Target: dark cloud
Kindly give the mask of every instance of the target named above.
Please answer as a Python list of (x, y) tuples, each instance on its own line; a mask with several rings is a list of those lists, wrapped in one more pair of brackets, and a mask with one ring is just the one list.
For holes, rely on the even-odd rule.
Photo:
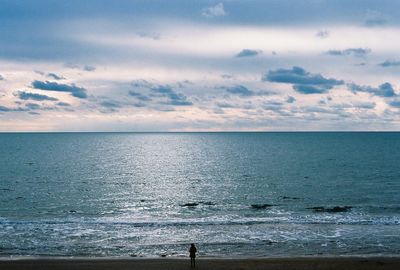
[(230, 79), (234, 78), (234, 75), (230, 74), (222, 74), (221, 77), (225, 79)]
[(85, 65), (83, 68), (83, 70), (91, 72), (89, 71), (92, 71), (96, 70), (96, 67), (88, 65)]
[(238, 107), (233, 104), (228, 103), (224, 102), (217, 102), (216, 105), (220, 108), (233, 108)]
[(57, 101), (58, 99), (56, 98), (45, 95), (44, 95), (33, 93), (22, 91), (19, 91), (13, 95), (19, 96), (18, 97), (22, 100), (27, 100), (44, 101), (46, 100), (51, 101)]
[(297, 100), (292, 96), (288, 96), (286, 100), (287, 103), (293, 103)]
[(369, 86), (363, 86), (352, 83), (351, 84), (347, 84), (348, 88), (354, 93), (359, 92), (364, 92), (369, 93), (376, 96), (387, 97), (392, 97), (396, 96), (396, 94), (394, 90), (392, 85), (387, 82), (380, 85), (376, 88)]
[(96, 67), (89, 65), (84, 65), (83, 67), (80, 65), (73, 63), (65, 63), (64, 66), (72, 69), (80, 69), (86, 71), (90, 71), (88, 72), (96, 70)]
[(262, 108), (265, 110), (272, 111), (276, 111), (276, 112), (281, 110), (283, 103), (278, 101), (269, 101), (265, 102), (262, 106)]
[(34, 70), (34, 72), (40, 75), (45, 75), (45, 72), (38, 70)]
[(366, 19), (365, 20), (364, 25), (368, 27), (372, 27), (381, 26), (387, 24), (387, 20), (390, 18), (388, 16), (384, 14), (379, 11), (373, 10), (368, 10), (366, 15)]
[(151, 88), (154, 84), (151, 83), (146, 80), (140, 79), (136, 80), (135, 80), (130, 84), (134, 87), (145, 88)]
[(160, 38), (160, 33), (153, 32), (139, 31), (140, 32), (136, 32), (136, 35), (143, 38), (149, 38), (155, 40), (159, 40)]
[(260, 50), (244, 49), (242, 51), (237, 54), (236, 53), (236, 57), (249, 57), (258, 55), (262, 53), (262, 51)]
[(4, 106), (0, 105), (0, 112), (7, 112), (12, 111), (12, 109)]
[(332, 104), (331, 107), (335, 109), (346, 109), (350, 108), (367, 109), (373, 109), (376, 107), (376, 103), (374, 102), (354, 102), (350, 103), (346, 103)]
[(61, 80), (66, 79), (62, 76), (58, 76), (57, 74), (53, 73), (49, 73), (48, 72), (47, 77), (52, 78), (56, 80)]
[(383, 62), (378, 64), (379, 66), (384, 67), (400, 66), (400, 61), (396, 60), (387, 60)]
[(163, 101), (162, 104), (168, 105), (181, 106), (190, 106), (194, 104), (190, 101), (188, 101), (186, 96), (180, 93), (176, 93), (169, 85), (154, 85), (150, 87), (151, 92), (152, 91), (158, 96), (165, 97), (169, 99), (167, 101)]
[(336, 56), (343, 56), (350, 55), (358, 57), (363, 57), (371, 52), (371, 49), (367, 48), (348, 48), (350, 49), (340, 50), (331, 50), (327, 51), (328, 56), (329, 55)]
[(293, 84), (293, 89), (301, 93), (306, 94), (310, 94), (323, 93), (328, 91), (335, 86), (344, 84), (344, 81), (331, 78), (326, 78), (319, 74), (313, 74), (307, 71), (300, 67), (295, 66), (290, 69), (279, 69), (270, 71), (262, 77), (262, 81), (267, 81), (279, 83), (286, 83)]
[(293, 89), (300, 93), (305, 94), (319, 94), (324, 93), (330, 89), (325, 88), (325, 87), (309, 85), (293, 85)]
[[(164, 99), (157, 102), (162, 105), (185, 106), (190, 106), (194, 104), (186, 98), (184, 94), (175, 92), (170, 85), (161, 85), (152, 83), (145, 80), (134, 80), (131, 85), (136, 88), (141, 88), (148, 89), (150, 92), (148, 96), (145, 95), (136, 91), (129, 91), (129, 95), (130, 95), (142, 101), (150, 101), (154, 98), (159, 98)], [(162, 107), (161, 110), (169, 110), (169, 109)], [(184, 83), (190, 83), (188, 80)], [(179, 85), (182, 86), (182, 84)]]
[(134, 97), (139, 100), (144, 101), (150, 101), (153, 100), (149, 97), (141, 93), (133, 91), (129, 91), (129, 95)]
[(276, 95), (276, 92), (270, 91), (253, 91), (242, 85), (235, 85), (233, 86), (223, 86), (219, 88), (226, 90), (228, 93), (236, 95), (243, 97), (260, 96)]
[(59, 102), (55, 105), (66, 107), (72, 106), (68, 103), (64, 102)]
[(70, 85), (64, 84), (59, 84), (55, 82), (46, 81), (46, 82), (35, 80), (36, 81), (32, 82), (32, 86), (36, 89), (51, 91), (64, 92), (68, 92), (72, 94), (72, 96), (79, 98), (87, 98), (86, 89), (74, 85), (74, 84)]
[(326, 30), (321, 30), (317, 32), (316, 35), (317, 37), (322, 38), (327, 38), (329, 36), (329, 32)]
[(249, 97), (255, 95), (255, 93), (244, 86), (242, 85), (235, 85), (237, 86), (225, 87), (223, 88), (229, 93), (237, 95), (244, 97)]
[(365, 22), (365, 26), (369, 27), (380, 26), (384, 25), (388, 22), (384, 19), (381, 19), (378, 18), (374, 19), (367, 19)]
[(353, 103), (354, 107), (365, 109), (374, 109), (376, 107), (376, 103), (374, 102), (361, 102), (357, 103)]
[(26, 107), (31, 110), (36, 110), (40, 109), (40, 105), (39, 105), (35, 103), (28, 103), (24, 105), (26, 106)]
[(393, 100), (388, 103), (391, 107), (400, 108), (400, 100)]
[(120, 108), (122, 107), (120, 103), (116, 102), (117, 101), (105, 100), (107, 101), (103, 101), (99, 104), (102, 106), (108, 108), (114, 108), (112, 109)]

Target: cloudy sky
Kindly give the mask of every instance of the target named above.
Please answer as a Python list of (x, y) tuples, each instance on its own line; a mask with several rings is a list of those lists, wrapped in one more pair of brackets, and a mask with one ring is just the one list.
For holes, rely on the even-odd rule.
[(40, 0), (34, 1), (0, 0), (0, 131), (204, 131), (263, 130), (267, 131), (324, 130), (400, 130), (400, 1), (340, 0), (247, 0), (239, 1), (161, 0), (123, 1), (94, 0), (76, 1)]

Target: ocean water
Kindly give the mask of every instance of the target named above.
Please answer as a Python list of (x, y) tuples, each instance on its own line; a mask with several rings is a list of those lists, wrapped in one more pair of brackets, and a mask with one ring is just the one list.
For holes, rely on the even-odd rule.
[(135, 257), (186, 256), (191, 241), (197, 244), (200, 256), (234, 257), (326, 255), (394, 255), (400, 252), (400, 133), (114, 133), (0, 134), (0, 256), (131, 256)]

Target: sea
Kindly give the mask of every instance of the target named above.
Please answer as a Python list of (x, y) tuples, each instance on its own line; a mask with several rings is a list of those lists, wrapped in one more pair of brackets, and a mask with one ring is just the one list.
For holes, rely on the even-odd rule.
[(400, 132), (259, 132), (216, 133), (0, 133), (0, 257), (183, 257), (188, 256), (189, 243), (196, 243), (199, 257), (282, 257), (305, 256), (390, 256), (400, 254)]

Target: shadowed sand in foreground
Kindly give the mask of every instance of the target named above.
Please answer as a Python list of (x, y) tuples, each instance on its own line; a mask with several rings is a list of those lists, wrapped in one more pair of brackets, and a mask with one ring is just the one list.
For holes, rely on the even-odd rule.
[[(376, 269), (400, 269), (400, 257), (383, 257), (369, 258), (357, 257), (345, 258), (310, 257), (306, 258), (279, 258), (247, 259), (220, 259), (202, 258), (197, 261), (195, 269), (202, 270), (215, 270), (219, 269), (224, 270), (231, 270), (238, 269), (242, 270), (249, 269), (255, 270), (260, 269), (283, 269), (287, 270), (294, 269), (316, 269), (320, 270), (324, 269), (343, 269), (350, 270), (357, 269), (361, 270)], [(94, 269), (98, 270), (107, 269), (124, 270), (141, 269), (146, 270), (191, 269), (189, 259), (177, 259), (161, 258), (159, 259), (20, 259), (4, 260), (0, 261), (0, 269), (4, 270), (13, 269), (38, 269), (45, 270), (50, 269), (54, 270), (73, 269), (79, 270), (84, 269)]]

